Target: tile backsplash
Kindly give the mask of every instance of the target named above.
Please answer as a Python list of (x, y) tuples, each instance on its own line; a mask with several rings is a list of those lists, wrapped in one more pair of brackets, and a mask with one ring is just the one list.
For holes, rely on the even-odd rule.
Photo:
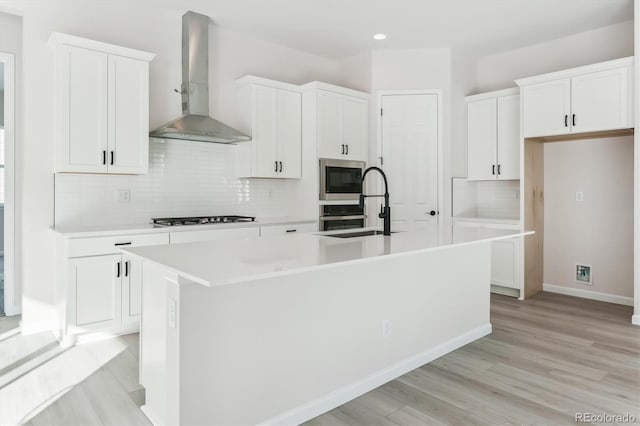
[[(236, 146), (230, 145), (171, 140), (151, 139), (149, 173), (140, 175), (55, 174), (55, 226), (85, 226), (148, 223), (152, 217), (236, 214), (269, 217), (286, 216), (293, 201), (290, 195), (294, 182), (274, 179), (236, 179)], [(129, 201), (118, 201), (118, 191), (129, 191)]]

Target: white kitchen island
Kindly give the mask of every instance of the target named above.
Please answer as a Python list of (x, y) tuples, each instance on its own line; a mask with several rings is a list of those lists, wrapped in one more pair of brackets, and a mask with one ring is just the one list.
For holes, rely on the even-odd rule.
[(496, 229), (491, 235), (471, 228), (468, 233), (458, 234), (452, 244), (436, 234), (418, 231), (344, 239), (311, 233), (256, 239), (140, 247), (123, 250), (143, 260), (143, 300), (141, 329), (140, 380), (146, 391), (146, 402), (142, 409), (154, 424), (296, 424), (317, 416), (407, 372), (491, 332), (489, 294), (491, 242), (500, 239), (520, 237), (528, 234)]

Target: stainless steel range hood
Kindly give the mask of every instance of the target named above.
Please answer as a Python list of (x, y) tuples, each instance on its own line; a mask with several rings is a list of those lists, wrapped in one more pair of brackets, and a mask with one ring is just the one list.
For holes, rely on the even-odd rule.
[(209, 58), (208, 44), (209, 36), (209, 17), (190, 11), (183, 15), (182, 22), (182, 68), (183, 80), (181, 88), (183, 116), (151, 132), (150, 136), (159, 138), (187, 140), (216, 143), (231, 143), (252, 140), (249, 136), (209, 116), (209, 95), (208, 86), (209, 66), (208, 62)]

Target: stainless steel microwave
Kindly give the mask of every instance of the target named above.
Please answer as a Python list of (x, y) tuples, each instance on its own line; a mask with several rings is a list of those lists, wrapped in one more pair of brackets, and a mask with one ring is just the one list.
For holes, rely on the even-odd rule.
[(362, 190), (362, 176), (365, 169), (365, 162), (329, 159), (320, 159), (319, 200), (357, 200)]

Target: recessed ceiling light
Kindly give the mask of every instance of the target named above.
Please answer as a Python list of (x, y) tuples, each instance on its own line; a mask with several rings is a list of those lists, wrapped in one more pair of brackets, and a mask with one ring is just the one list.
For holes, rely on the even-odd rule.
[(387, 38), (386, 34), (380, 33), (376, 34), (372, 37), (376, 40), (383, 40)]

